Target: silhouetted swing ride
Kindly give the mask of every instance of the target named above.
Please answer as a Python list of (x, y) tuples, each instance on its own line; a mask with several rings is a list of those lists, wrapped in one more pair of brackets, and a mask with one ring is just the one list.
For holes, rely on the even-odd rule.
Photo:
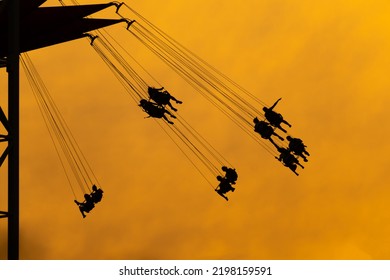
[[(136, 39), (164, 62), (198, 92), (216, 107), (253, 139), (267, 150), (271, 154), (275, 157), (279, 151), (272, 146), (283, 147), (292, 152), (291, 147), (283, 144), (284, 138), (274, 131), (278, 129), (287, 134), (287, 131), (280, 125), (283, 124), (291, 127), (291, 124), (286, 121), (281, 114), (273, 110), (281, 99), (280, 97), (272, 106), (267, 107), (265, 103), (239, 85), (168, 35), (126, 4), (124, 4), (139, 20), (133, 20), (131, 26), (129, 25), (127, 29)], [(252, 130), (260, 134), (261, 138), (268, 139), (271, 145), (263, 142), (254, 135)], [(272, 135), (278, 138), (276, 141), (271, 138)], [(302, 152), (292, 153), (295, 155), (302, 154)], [(258, 110), (260, 106), (264, 110)], [(260, 116), (264, 120), (259, 120)], [(256, 125), (259, 121), (260, 125)]]
[[(78, 206), (83, 218), (87, 217), (84, 213), (88, 213), (93, 209), (95, 205), (101, 201), (103, 196), (103, 191), (94, 184), (100, 185), (95, 175), (92, 170), (64, 119), (46, 87), (27, 53), (21, 54), (21, 64), (26, 74), (28, 80), (49, 133), (74, 196), (74, 201)], [(84, 194), (82, 203), (77, 201), (78, 192)], [(76, 191), (74, 185), (77, 184), (80, 191)]]
[[(126, 32), (160, 59), (200, 94), (275, 158), (297, 175), (297, 167), (305, 168), (299, 161), (299, 157), (307, 163), (309, 154), (303, 141), (288, 134), (285, 127), (293, 127), (275, 108), (281, 98), (277, 99), (273, 105), (269, 106), (172, 38), (126, 4), (114, 2), (117, 7), (117, 13), (127, 24)], [(235, 168), (198, 132), (178, 112), (191, 103), (181, 95), (169, 92), (166, 85), (162, 86), (154, 77), (111, 36), (104, 30), (98, 30), (87, 35), (93, 48), (122, 85), (137, 107), (147, 114), (146, 118), (152, 118), (176, 145), (216, 192), (228, 201), (227, 193), (235, 191), (238, 174)], [(22, 55), (22, 63), (51, 136), (64, 168), (66, 161), (82, 193), (84, 201), (78, 202), (73, 186), (71, 187), (77, 204), (83, 217), (93, 209), (102, 199), (103, 191), (94, 184), (99, 185), (96, 179), (48, 92), (35, 69), (28, 55)], [(118, 12), (121, 7), (127, 8), (138, 20), (129, 20)], [(142, 69), (136, 70), (128, 61)], [(70, 172), (66, 172), (70, 184)], [(209, 175), (213, 177), (214, 183), (209, 179)]]

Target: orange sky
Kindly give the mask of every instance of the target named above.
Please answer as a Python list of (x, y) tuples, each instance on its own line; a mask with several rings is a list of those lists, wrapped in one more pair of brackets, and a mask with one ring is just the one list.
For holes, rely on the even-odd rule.
[[(73, 196), (25, 76), (21, 70), (21, 254), (21, 259), (389, 259), (390, 232), (389, 145), (387, 140), (390, 134), (388, 109), (390, 86), (388, 76), (390, 65), (390, 4), (386, 1), (330, 1), (286, 0), (244, 1), (153, 1), (131, 1), (127, 3), (166, 32), (250, 91), (267, 104), (271, 104), (279, 97), (283, 98), (277, 108), (293, 126), (290, 130), (291, 134), (304, 140), (312, 154), (298, 178), (241, 131), (214, 107), (210, 105), (134, 40), (121, 24), (106, 29), (177, 97), (184, 101), (180, 108), (187, 120), (239, 170), (239, 181), (228, 203), (215, 193), (154, 121), (146, 118), (85, 39), (30, 52), (30, 56), (97, 176), (105, 192), (104, 200), (83, 220), (73, 201)], [(0, 210), (6, 210), (6, 167), (0, 170)], [(0, 259), (6, 259), (6, 219), (0, 221)], [(0, 70), (1, 106), (6, 110), (6, 72), (4, 68)], [(116, 18), (113, 8), (99, 15)], [(60, 5), (55, 1), (48, 0), (47, 5)], [(131, 18), (129, 10), (122, 11)], [(84, 4), (98, 1), (79, 1)]]

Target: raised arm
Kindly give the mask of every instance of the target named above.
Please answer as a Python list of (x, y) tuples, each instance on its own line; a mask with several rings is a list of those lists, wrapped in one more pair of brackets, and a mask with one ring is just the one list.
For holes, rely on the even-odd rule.
[(280, 97), (269, 109), (269, 110), (273, 110), (273, 109), (281, 99)]

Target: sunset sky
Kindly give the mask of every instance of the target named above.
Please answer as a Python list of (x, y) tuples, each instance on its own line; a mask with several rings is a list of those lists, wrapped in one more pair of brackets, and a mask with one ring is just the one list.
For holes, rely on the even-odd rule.
[[(276, 108), (293, 126), (288, 130), (292, 135), (303, 139), (311, 155), (303, 170), (296, 176), (241, 130), (145, 48), (120, 24), (105, 29), (174, 95), (183, 101), (179, 108), (188, 122), (232, 163), (239, 173), (236, 191), (228, 194), (229, 202), (219, 197), (159, 126), (137, 106), (85, 38), (29, 52), (30, 56), (98, 179), (104, 192), (104, 199), (83, 220), (74, 201), (73, 195), (24, 73), (21, 68), (20, 235), (20, 259), (308, 259), (390, 259), (390, 143), (390, 112), (390, 2), (383, 0), (365, 1), (359, 0), (325, 1), (289, 0), (205, 1), (154, 0), (150, 1), (130, 1), (126, 3), (167, 33), (266, 103), (271, 104), (282, 97)], [(6, 163), (0, 171), (0, 210), (7, 210)], [(0, 68), (0, 105), (7, 112), (7, 72)], [(6, 219), (0, 219), (0, 259), (6, 259)], [(92, 17), (118, 18), (113, 7)], [(134, 16), (127, 8), (120, 13), (130, 19)], [(48, 0), (46, 6), (60, 5), (58, 1)], [(105, 1), (78, 1), (83, 4), (104, 2)]]

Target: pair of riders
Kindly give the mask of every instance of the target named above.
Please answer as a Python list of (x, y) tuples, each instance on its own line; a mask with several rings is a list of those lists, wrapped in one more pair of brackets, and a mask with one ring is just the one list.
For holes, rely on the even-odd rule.
[(164, 90), (164, 87), (160, 88), (148, 87), (148, 92), (149, 96), (152, 101), (144, 99), (141, 100), (139, 105), (143, 108), (145, 112), (149, 114), (149, 117), (162, 118), (170, 124), (175, 124), (169, 120), (165, 114), (167, 114), (173, 118), (177, 118), (164, 107), (168, 105), (174, 112), (178, 110), (171, 104), (171, 100), (175, 101), (177, 104), (181, 104), (182, 102), (171, 95), (168, 91)]
[(79, 206), (79, 209), (84, 219), (86, 217), (85, 213), (89, 213), (95, 206), (95, 204), (101, 201), (103, 196), (103, 190), (99, 188), (98, 189), (96, 185), (93, 185), (91, 194), (84, 194), (84, 199), (86, 199), (82, 202), (79, 202), (76, 200), (73, 201)]
[(220, 182), (216, 189), (215, 190), (218, 194), (228, 201), (228, 197), (225, 196), (226, 193), (230, 191), (234, 192), (235, 188), (231, 186), (233, 185), (231, 184), (236, 184), (236, 180), (238, 179), (238, 175), (235, 169), (226, 167), (227, 166), (223, 166), (222, 169), (225, 173), (225, 177), (219, 176), (217, 176), (217, 180)]

